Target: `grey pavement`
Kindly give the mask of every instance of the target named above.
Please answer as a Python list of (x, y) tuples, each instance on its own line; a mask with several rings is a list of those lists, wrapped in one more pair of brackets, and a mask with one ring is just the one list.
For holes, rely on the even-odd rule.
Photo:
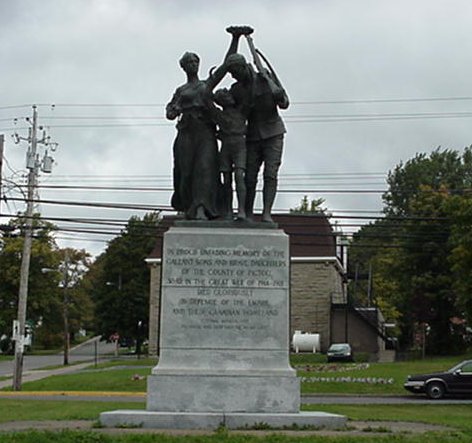
[[(77, 346), (71, 348), (69, 356), (69, 366), (64, 366), (50, 370), (41, 370), (44, 368), (55, 366), (59, 366), (63, 364), (63, 353), (51, 355), (25, 355), (23, 365), (23, 382), (36, 380), (54, 375), (78, 371), (96, 362), (100, 362), (109, 358), (113, 355), (114, 345), (110, 343), (101, 342), (99, 336), (91, 339)], [(0, 361), (0, 377), (13, 377), (14, 361), (10, 360), (8, 361)], [(12, 382), (9, 378), (8, 380), (0, 381), (0, 389), (4, 387), (11, 386)]]
[(301, 400), (303, 404), (352, 404), (356, 405), (369, 404), (388, 404), (392, 405), (397, 404), (409, 404), (407, 405), (417, 404), (421, 405), (426, 404), (430, 405), (451, 404), (472, 404), (472, 397), (466, 398), (450, 397), (439, 400), (429, 400), (426, 396), (418, 395), (411, 395), (397, 396), (387, 395), (383, 396), (371, 395), (342, 395), (322, 394), (320, 395), (303, 395)]
[[(319, 394), (321, 395), (302, 395), (301, 400), (302, 404), (317, 404), (315, 405), (330, 404), (361, 405), (365, 404), (416, 405), (441, 405), (450, 404), (448, 405), (461, 404), (472, 405), (472, 398), (447, 398), (440, 400), (430, 400), (423, 396), (415, 396), (411, 395), (399, 396), (378, 396), (368, 395), (364, 396)], [(48, 400), (76, 401), (119, 402), (129, 402), (144, 403), (146, 400), (146, 393), (126, 393), (106, 392), (74, 393), (76, 392), (53, 393), (35, 393), (22, 392), (21, 394), (10, 392), (0, 392), (0, 398), (13, 398), (35, 400), (41, 399)]]

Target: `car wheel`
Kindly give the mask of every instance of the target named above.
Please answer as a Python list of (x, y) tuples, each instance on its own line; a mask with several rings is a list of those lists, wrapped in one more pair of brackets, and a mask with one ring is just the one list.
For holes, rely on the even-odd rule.
[(434, 399), (440, 399), (444, 396), (445, 390), (445, 388), (443, 384), (439, 382), (432, 382), (427, 385), (426, 392), (429, 398)]

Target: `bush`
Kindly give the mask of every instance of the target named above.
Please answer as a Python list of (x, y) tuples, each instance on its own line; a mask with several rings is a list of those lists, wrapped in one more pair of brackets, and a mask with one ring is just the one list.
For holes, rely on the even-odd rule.
[(12, 340), (8, 337), (5, 337), (0, 340), (0, 352), (4, 354), (13, 354), (14, 350), (14, 348)]

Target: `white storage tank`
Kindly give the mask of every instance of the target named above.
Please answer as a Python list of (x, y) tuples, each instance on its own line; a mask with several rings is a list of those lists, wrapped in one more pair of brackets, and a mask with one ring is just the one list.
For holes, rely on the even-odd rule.
[(296, 353), (303, 352), (311, 352), (315, 353), (320, 350), (320, 334), (316, 333), (307, 333), (300, 331), (296, 330), (293, 336), (292, 342), (292, 346)]

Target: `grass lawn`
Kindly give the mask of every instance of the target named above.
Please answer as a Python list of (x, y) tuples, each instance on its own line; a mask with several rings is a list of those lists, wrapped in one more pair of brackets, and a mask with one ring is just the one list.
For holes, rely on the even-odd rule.
[[(138, 368), (111, 370), (85, 371), (72, 374), (68, 374), (51, 376), (40, 380), (22, 383), (22, 391), (102, 391), (125, 392), (146, 392), (146, 376), (151, 373), (151, 368)], [(11, 390), (11, 388), (6, 388), (3, 390)]]
[(95, 369), (102, 369), (119, 366), (143, 366), (154, 367), (157, 363), (157, 358), (123, 359), (118, 358), (114, 359), (101, 363), (96, 366), (91, 364), (90, 368)]
[(0, 423), (11, 421), (36, 420), (96, 420), (101, 412), (118, 409), (145, 409), (145, 403), (131, 402), (71, 401), (39, 400), (5, 399), (0, 399)]
[(345, 415), (351, 420), (384, 421), (403, 421), (418, 422), (450, 426), (470, 434), (472, 442), (472, 405), (450, 405), (432, 404), (430, 405), (388, 405), (303, 405), (302, 410), (310, 411), (320, 411), (340, 414)]
[(404, 362), (382, 363), (357, 364), (343, 363), (313, 363), (295, 364), (299, 377), (314, 378), (337, 378), (341, 377), (360, 378), (374, 378), (386, 380), (394, 379), (392, 384), (349, 382), (319, 381), (312, 383), (306, 382), (302, 383), (302, 393), (329, 393), (352, 394), (377, 394), (382, 395), (389, 394), (393, 395), (406, 394), (403, 384), (408, 374), (427, 373), (449, 369), (460, 361), (471, 357), (470, 355), (462, 356), (433, 358)]
[[(259, 435), (244, 433), (237, 433), (220, 430), (204, 435), (169, 435), (151, 434), (145, 435), (136, 430), (129, 434), (118, 432), (110, 436), (94, 431), (83, 431), (0, 433), (0, 443), (47, 443), (51, 442), (64, 443), (181, 443), (217, 443), (250, 443), (254, 442), (293, 443), (307, 443), (330, 442), (334, 443), (363, 442), (383, 442), (434, 443), (445, 442), (464, 443), (472, 441), (472, 406), (464, 405), (428, 405), (420, 407), (407, 405), (311, 405), (303, 409), (331, 412), (347, 415), (350, 420), (363, 420), (374, 421), (361, 436), (347, 435), (325, 436), (313, 434), (307, 437), (301, 430), (298, 434), (283, 435), (275, 430)], [(100, 412), (117, 409), (144, 409), (145, 403), (89, 402), (0, 399), (0, 423), (15, 420), (96, 420)], [(381, 426), (375, 427), (375, 420), (386, 421), (412, 421), (451, 426), (454, 430), (415, 435), (407, 433), (393, 434)], [(376, 430), (382, 434), (374, 434)]]
[[(448, 369), (460, 361), (472, 356), (445, 357), (405, 362), (383, 363), (332, 363), (328, 364), (319, 359), (324, 356), (309, 354), (299, 354), (292, 357), (292, 363), (297, 369), (299, 376), (307, 380), (302, 382), (302, 393), (323, 394), (329, 393), (338, 394), (406, 395), (403, 384), (408, 374), (429, 372)], [(85, 371), (73, 374), (58, 375), (32, 382), (25, 382), (22, 390), (29, 391), (103, 391), (126, 392), (146, 392), (146, 380), (138, 378), (150, 375), (151, 369), (156, 363), (155, 359), (118, 359), (100, 364), (97, 370)], [(393, 380), (392, 384), (369, 383), (352, 381), (348, 382), (321, 381), (317, 378), (331, 379), (347, 377), (354, 379), (374, 379)]]
[(470, 443), (470, 436), (461, 434), (447, 435), (429, 435), (411, 436), (406, 435), (392, 436), (388, 434), (380, 437), (378, 435), (346, 436), (339, 437), (335, 436), (310, 435), (310, 436), (283, 435), (276, 433), (268, 433), (261, 435), (253, 435), (242, 433), (228, 433), (223, 430), (209, 435), (176, 435), (154, 434), (134, 434), (110, 435), (87, 432), (64, 431), (60, 433), (31, 432), (19, 434), (0, 435), (0, 443), (262, 443), (349, 443), (354, 442), (371, 443), (375, 442), (418, 443), (463, 443)]

